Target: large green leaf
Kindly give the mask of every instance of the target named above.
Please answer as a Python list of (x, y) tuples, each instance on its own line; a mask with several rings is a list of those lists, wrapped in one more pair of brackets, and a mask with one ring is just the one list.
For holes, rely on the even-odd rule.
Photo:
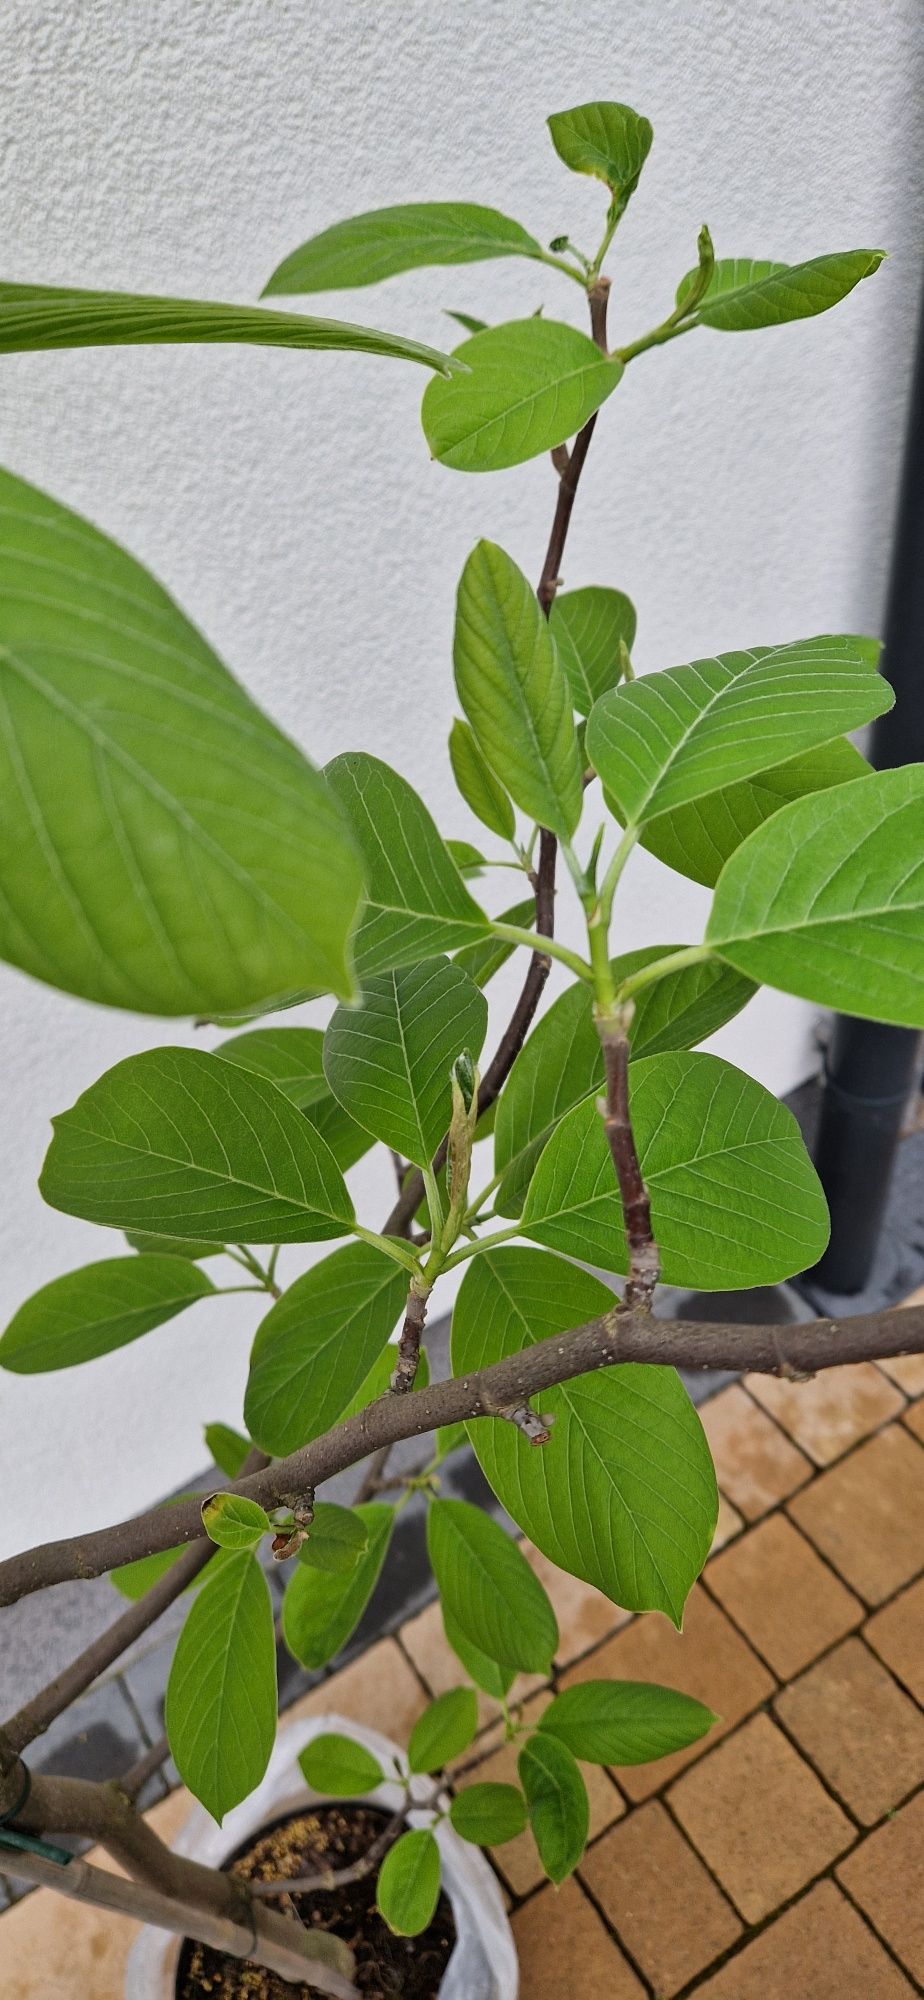
[(624, 368), (616, 356), (607, 357), (586, 335), (555, 321), (535, 317), (491, 327), (463, 342), (453, 354), (467, 371), (428, 385), (422, 404), (423, 428), (432, 456), (448, 466), (467, 472), (485, 472), (515, 465), (556, 447), (578, 432), (617, 386)]
[(440, 1850), (432, 1832), (425, 1827), (403, 1833), (387, 1853), (379, 1871), (376, 1892), (378, 1909), (391, 1930), (398, 1936), (414, 1936), (425, 1930), (433, 1918), (439, 1894), (441, 1870)]
[(230, 343), (302, 349), (345, 349), (415, 361), (446, 374), (452, 370), (450, 357), (408, 338), (372, 328), (243, 305), (2, 282), (0, 286), (0, 353), (119, 345)]
[(509, 796), (488, 765), (469, 724), (457, 718), (453, 723), (449, 739), (449, 752), (454, 779), (462, 797), (482, 823), (504, 840), (513, 841), (516, 829), (515, 815)]
[[(677, 1052), (637, 1062), (630, 1069), (630, 1103), (640, 1166), (651, 1200), (652, 1225), (664, 1282), (706, 1290), (746, 1288), (776, 1283), (814, 1265), (826, 1246), (829, 1224), (824, 1196), (793, 1115), (758, 1083), (715, 1056)], [(594, 1103), (588, 1100), (569, 1113), (553, 1133), (537, 1165), (521, 1215), (524, 1234), (553, 1248), (622, 1274), (629, 1263), (615, 1173), (603, 1125)]]
[(347, 753), (326, 766), (324, 776), (347, 816), (366, 866), (367, 896), (361, 924), (353, 942), (357, 967), (363, 976), (418, 961), (434, 953), (478, 941), (489, 933), (489, 922), (469, 893), (424, 804), (407, 781), (387, 765), (366, 753)]
[(311, 1027), (258, 1029), (242, 1033), (219, 1045), (212, 1053), (268, 1079), (298, 1106), (328, 1145), (342, 1171), (346, 1171), (371, 1147), (371, 1136), (350, 1118), (333, 1096), (323, 1072), (323, 1031)]
[[(510, 957), (517, 947), (505, 940), (489, 936), (454, 953), (454, 962), (461, 966), (482, 989)], [(498, 921), (521, 928), (530, 928), (535, 922), (535, 900), (531, 897), (501, 912)]]
[(299, 1561), (292, 1570), (283, 1601), (283, 1638), (294, 1658), (308, 1670), (322, 1667), (340, 1651), (360, 1620), (381, 1572), (394, 1524), (395, 1510), (390, 1506), (374, 1503), (358, 1505), (353, 1511), (368, 1532), (367, 1550), (349, 1572), (324, 1572)]
[(474, 1844), (493, 1847), (514, 1839), (525, 1830), (528, 1819), (525, 1797), (518, 1787), (505, 1783), (484, 1782), (468, 1785), (451, 1800), (449, 1819), (460, 1837)]
[(592, 176), (602, 181), (614, 196), (617, 213), (621, 213), (635, 189), (652, 143), (653, 129), (649, 120), (622, 103), (605, 101), (587, 103), (553, 115), (547, 121), (555, 150), (566, 165), (574, 171)]
[(624, 821), (636, 825), (758, 773), (838, 734), (867, 723), (893, 705), (892, 689), (876, 672), (879, 642), (849, 637), (822, 637), (777, 647), (743, 650), (650, 675), (609, 692), (596, 704), (587, 726), (586, 751)]
[(569, 682), (574, 706), (582, 716), (588, 717), (596, 701), (619, 682), (621, 675), (620, 643), (631, 652), (636, 630), (636, 612), (630, 600), (622, 591), (606, 587), (588, 586), (556, 595), (550, 615), (550, 628)]
[[(838, 304), (862, 279), (876, 272), (886, 253), (880, 250), (856, 250), (825, 255), (794, 266), (765, 260), (725, 259), (716, 262), (707, 290), (697, 312), (697, 322), (722, 330), (735, 331), (752, 330), (816, 315)], [(681, 302), (696, 274), (690, 271), (677, 288), (677, 303)]]
[(197, 1299), (215, 1292), (210, 1279), (192, 1261), (167, 1255), (148, 1254), (101, 1261), (58, 1278), (45, 1285), (18, 1309), (0, 1339), (0, 1365), (15, 1373), (28, 1374), (73, 1366), (118, 1349), (176, 1315)]
[(336, 1008), (325, 1034), (324, 1063), (328, 1083), (343, 1108), (378, 1139), (419, 1167), (427, 1166), (450, 1121), (452, 1106), (451, 1071), (455, 1059), (467, 1048), (477, 1062), (487, 1030), (487, 1004), (481, 992), (464, 971), (444, 957), (437, 957), (366, 980), (360, 1005)]
[(231, 1012), (309, 984), (348, 998), (353, 989), (348, 942), (363, 891), (360, 859), (343, 815), (318, 772), (260, 712), (169, 597), (138, 563), (84, 520), (6, 472), (0, 476), (0, 955), (38, 979), (97, 1002), (163, 1015)]
[(724, 958), (759, 980), (830, 1008), (907, 1027), (924, 1028), (924, 764), (912, 764), (893, 771), (877, 772), (785, 806), (747, 838), (727, 862), (718, 880), (706, 938)]
[(316, 1737), (304, 1747), (298, 1758), (299, 1765), (308, 1785), (318, 1793), (338, 1797), (358, 1797), (375, 1789), (383, 1782), (384, 1774), (377, 1759), (352, 1737), (334, 1731)]
[(455, 679), (459, 697), (487, 763), (507, 787), (515, 803), (533, 819), (568, 840), (581, 818), (582, 771), (568, 682), (534, 591), (516, 564), (494, 543), (479, 541), (466, 562), (458, 588), (454, 642)]
[(712, 888), (726, 860), (755, 828), (793, 799), (820, 792), (869, 773), (865, 758), (842, 736), (748, 779), (741, 780), (688, 804), (678, 806), (646, 823), (641, 844), (679, 873)]
[(407, 1293), (407, 1273), (373, 1245), (358, 1243), (344, 1246), (295, 1280), (262, 1321), (254, 1340), (244, 1408), (248, 1430), (265, 1451), (282, 1457), (323, 1433), (341, 1418), (386, 1343), (402, 1311)]
[[(483, 1420), (470, 1425), (471, 1440), (490, 1485), (518, 1525), (557, 1566), (592, 1584), (627, 1611), (663, 1610), (679, 1628), (686, 1598), (709, 1553), (718, 1507), (715, 1477), (701, 1423), (677, 1375), (668, 1368), (623, 1365), (598, 1371), (541, 1393), (541, 1410), (553, 1418), (550, 1440), (540, 1450), (527, 1444), (512, 1424)], [(612, 1310), (612, 1292), (588, 1272), (540, 1250), (502, 1246), (471, 1260), (452, 1315), (452, 1367), (456, 1377), (485, 1366)]]
[(589, 1803), (586, 1785), (570, 1750), (555, 1737), (534, 1732), (518, 1754), (518, 1772), (526, 1797), (531, 1827), (544, 1869), (557, 1886), (572, 1872), (583, 1855), (589, 1832)]
[(218, 1559), (192, 1603), (175, 1652), (166, 1691), (165, 1723), (172, 1754), (185, 1784), (218, 1822), (259, 1784), (268, 1763), (276, 1732), (276, 1669), (272, 1606), (268, 1586), (256, 1556), (246, 1550)]
[(538, 1729), (563, 1741), (577, 1759), (600, 1764), (626, 1766), (649, 1762), (682, 1749), (703, 1737), (717, 1720), (712, 1711), (687, 1694), (648, 1682), (600, 1680), (576, 1683), (557, 1695), (543, 1712)]
[(460, 1756), (475, 1736), (478, 1726), (478, 1707), (474, 1688), (459, 1687), (448, 1691), (429, 1704), (414, 1726), (408, 1745), (408, 1760), (410, 1771), (417, 1773), (431, 1773), (441, 1769)]
[[(593, 1016), (593, 996), (586, 984), (580, 981), (561, 994), (533, 1030), (519, 1056), (499, 1100), (495, 1124), (495, 1168), (504, 1175), (494, 1203), (500, 1214), (519, 1215), (535, 1165), (555, 1125), (568, 1111), (604, 1086), (602, 1048)], [(640, 990), (629, 1032), (633, 1059), (686, 1048), (707, 1038), (740, 1010), (756, 990), (753, 983), (711, 961), (676, 971)], [(671, 953), (676, 946), (643, 947), (611, 961), (617, 985), (643, 966)]]
[(202, 1051), (164, 1047), (122, 1060), (90, 1087), (70, 1109), (53, 1120), (54, 1133), (39, 1185), (49, 1205), (111, 1227), (179, 1233), (184, 1227), (221, 1242), (276, 1243), (317, 1241), (346, 1234), (354, 1221), (352, 1203), (332, 1154), (305, 1118), (273, 1084)]
[(470, 1641), (454, 1621), (443, 1603), (441, 1609), (446, 1638), (466, 1673), (476, 1686), (500, 1703), (509, 1692), (517, 1675), (517, 1669), (491, 1660), (488, 1655)]
[(521, 225), (492, 208), (467, 203), (439, 202), (400, 205), (368, 212), (333, 225), (304, 243), (277, 266), (262, 295), (303, 294), (368, 286), (414, 267), (452, 265), (518, 255), (542, 260), (543, 248)]
[(445, 1611), (469, 1642), (497, 1662), (528, 1671), (548, 1673), (558, 1642), (558, 1627), (547, 1595), (520, 1551), (497, 1521), (483, 1510), (464, 1501), (441, 1499), (431, 1502), (427, 1519), (428, 1553)]

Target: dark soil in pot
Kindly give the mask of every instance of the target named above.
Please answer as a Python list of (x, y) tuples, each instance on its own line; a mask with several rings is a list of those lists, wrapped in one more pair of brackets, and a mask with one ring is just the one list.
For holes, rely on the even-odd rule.
[[(441, 1892), (433, 1920), (426, 1931), (415, 1938), (395, 1938), (375, 1909), (376, 1868), (366, 1878), (336, 1890), (297, 1894), (291, 1899), (303, 1923), (335, 1933), (352, 1947), (356, 1957), (356, 1986), (367, 2000), (435, 2000), (457, 1937), (448, 1896)], [(388, 1815), (376, 1807), (352, 1803), (327, 1805), (283, 1817), (237, 1851), (226, 1865), (249, 1880), (294, 1878), (324, 1867), (342, 1870), (360, 1858), (387, 1824)], [(176, 2000), (321, 2000), (314, 1986), (289, 1984), (270, 1971), (187, 1939), (182, 1946), (176, 1983)], [(274, 1897), (268, 1907), (284, 1910), (285, 1902)]]

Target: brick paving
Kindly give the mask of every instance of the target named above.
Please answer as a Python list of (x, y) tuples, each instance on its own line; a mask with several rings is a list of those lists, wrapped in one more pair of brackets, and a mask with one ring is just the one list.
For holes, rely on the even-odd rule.
[[(700, 1697), (723, 1718), (706, 1740), (659, 1764), (608, 1773), (584, 1767), (592, 1794), (591, 1842), (576, 1874), (559, 1892), (544, 1884), (528, 1834), (493, 1857), (510, 1909), (521, 1965), (521, 2000), (745, 2000), (901, 2000), (924, 1991), (924, 1363), (914, 1360), (852, 1371), (804, 1385), (748, 1380), (726, 1387), (703, 1408), (724, 1502), (714, 1552), (689, 1602), (682, 1636), (661, 1617), (631, 1618), (526, 1548), (555, 1603), (561, 1634), (553, 1686), (608, 1676), (663, 1681)], [(136, 1927), (37, 1891), (2, 1917), (3, 1993), (17, 2000), (120, 2000), (125, 1958)], [(426, 1700), (459, 1677), (433, 1604), (301, 1699), (292, 1715), (336, 1708), (404, 1735)], [(511, 1775), (512, 1758), (493, 1704), (483, 1703), (481, 1733), (453, 1783)], [(186, 1802), (180, 1792), (153, 1809), (166, 1830), (181, 1822)], [(532, 1678), (517, 1689), (528, 1709), (541, 1707), (552, 1691)]]

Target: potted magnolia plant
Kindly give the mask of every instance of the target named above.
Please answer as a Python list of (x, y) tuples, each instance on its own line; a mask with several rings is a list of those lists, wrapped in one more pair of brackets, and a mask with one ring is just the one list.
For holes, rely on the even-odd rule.
[[(699, 1048), (763, 983), (860, 1016), (924, 1027), (924, 766), (873, 773), (847, 737), (891, 704), (870, 638), (799, 636), (634, 677), (635, 609), (614, 578), (559, 590), (568, 524), (599, 416), (643, 355), (690, 334), (744, 333), (828, 310), (878, 267), (878, 250), (839, 251), (796, 266), (714, 254), (708, 229), (661, 322), (640, 336), (608, 327), (609, 257), (653, 138), (650, 124), (623, 104), (594, 102), (551, 117), (551, 139), (565, 167), (603, 183), (603, 232), (596, 251), (541, 241), (499, 211), (466, 203), (411, 204), (339, 222), (286, 257), (266, 286), (272, 298), (363, 286), (408, 268), (514, 256), (553, 270), (590, 332), (550, 313), (489, 327), (468, 316), (455, 355), (300, 312), (13, 286), (0, 290), (0, 349), (212, 339), (371, 351), (424, 364), (423, 437), (440, 466), (482, 474), (550, 453), (557, 479), (549, 540), (536, 589), (501, 545), (479, 540), (458, 581), (453, 665), (459, 709), (448, 746), (456, 784), (478, 823), (478, 844), (445, 842), (411, 778), (348, 743), (322, 773), (259, 711), (159, 584), (97, 529), (9, 473), (0, 478), (0, 759), (0, 953), (26, 973), (99, 1004), (213, 1024), (197, 1046), (158, 1046), (119, 1062), (57, 1116), (40, 1186), (48, 1205), (108, 1229), (99, 1261), (48, 1284), (20, 1307), (0, 1342), (0, 1363), (21, 1373), (93, 1363), (215, 1292), (245, 1285), (261, 1296), (240, 1431), (208, 1425), (214, 1488), (88, 1535), (48, 1534), (0, 1567), (0, 1600), (110, 1572), (129, 1600), (113, 1626), (7, 1723), (0, 1739), (0, 1849), (5, 1867), (198, 1940), (169, 1971), (180, 1995), (236, 1991), (236, 1957), (325, 1993), (374, 1992), (374, 1935), (398, 1940), (406, 1992), (452, 1993), (453, 1955), (477, 1934), (498, 1996), (515, 1990), (500, 1909), (476, 1854), (529, 1827), (553, 1882), (578, 1865), (588, 1833), (582, 1760), (621, 1765), (673, 1751), (710, 1727), (709, 1711), (670, 1690), (597, 1681), (554, 1698), (535, 1728), (506, 1700), (517, 1671), (549, 1673), (558, 1640), (552, 1605), (520, 1550), (490, 1515), (439, 1490), (442, 1459), (466, 1438), (510, 1516), (547, 1557), (633, 1613), (661, 1612), (676, 1624), (712, 1541), (718, 1499), (709, 1450), (676, 1366), (802, 1371), (924, 1348), (924, 1309), (782, 1328), (656, 1321), (657, 1281), (702, 1291), (772, 1285), (814, 1264), (826, 1244), (826, 1203), (792, 1115), (751, 1077)], [(461, 1680), (398, 1746), (332, 1721), (278, 1745), (273, 1617), (261, 1552), (287, 1566), (282, 1632), (296, 1660), (314, 1668), (335, 1657), (367, 1604), (408, 1491), (425, 1496), (429, 1554)], [(22, 1751), (182, 1593), (187, 1607), (167, 1690), (165, 1741), (115, 1787), (29, 1774)], [(613, 904), (639, 845), (714, 892), (703, 938), (614, 951)], [(475, 1687), (495, 1697), (518, 1753), (516, 1786), (447, 1786), (476, 1729)], [(143, 1777), (169, 1749), (203, 1811), (172, 1853), (133, 1808)], [(398, 1194), (387, 1217), (357, 1215), (346, 1174), (374, 1143), (394, 1154)], [(452, 1319), (452, 1379), (429, 1382), (425, 1346), (431, 1303), (448, 1272), (464, 1272)], [(524, 977), (508, 1024), (488, 1050), (486, 984), (517, 953)], [(64, 1833), (98, 1840), (123, 1865), (123, 1878), (71, 1860), (54, 1843)], [(428, 1439), (410, 1483), (389, 1478), (389, 1448), (409, 1436)], [(365, 1482), (352, 1508), (322, 1498), (326, 1480), (364, 1462)], [(329, 1245), (283, 1290), (276, 1257), (287, 1244)], [(556, 937), (555, 895), (574, 898), (585, 940), (578, 950)], [(132, 1991), (153, 1995), (168, 1963), (144, 1945)], [(281, 1011), (328, 995), (324, 1031)], [(553, 961), (569, 981), (539, 1014)]]

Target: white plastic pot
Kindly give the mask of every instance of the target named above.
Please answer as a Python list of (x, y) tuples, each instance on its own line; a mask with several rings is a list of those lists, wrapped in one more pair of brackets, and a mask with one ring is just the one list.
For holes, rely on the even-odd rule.
[[(446, 1820), (434, 1828), (442, 1859), (442, 1884), (452, 1907), (458, 1938), (439, 1990), (440, 2000), (517, 2000), (519, 1980), (513, 1939), (496, 1878), (479, 1849), (461, 1840)], [(245, 1843), (257, 1837), (262, 1827), (324, 1798), (307, 1787), (296, 1762), (300, 1752), (315, 1736), (333, 1731), (349, 1736), (385, 1765), (401, 1754), (397, 1746), (379, 1733), (332, 1713), (302, 1721), (282, 1722), (266, 1774), (254, 1794), (228, 1814), (221, 1828), (201, 1806), (195, 1805), (174, 1845), (175, 1852), (216, 1868)], [(170, 1934), (146, 1926), (133, 1947), (126, 1967), (125, 2000), (175, 2000), (175, 1985), (181, 1941)], [(393, 1814), (403, 1802), (400, 1786), (386, 1782), (363, 1798)], [(416, 1827), (432, 1824), (433, 1810), (421, 1807), (408, 1810), (408, 1822)], [(430, 1780), (413, 1780), (411, 1796), (429, 1795)]]

